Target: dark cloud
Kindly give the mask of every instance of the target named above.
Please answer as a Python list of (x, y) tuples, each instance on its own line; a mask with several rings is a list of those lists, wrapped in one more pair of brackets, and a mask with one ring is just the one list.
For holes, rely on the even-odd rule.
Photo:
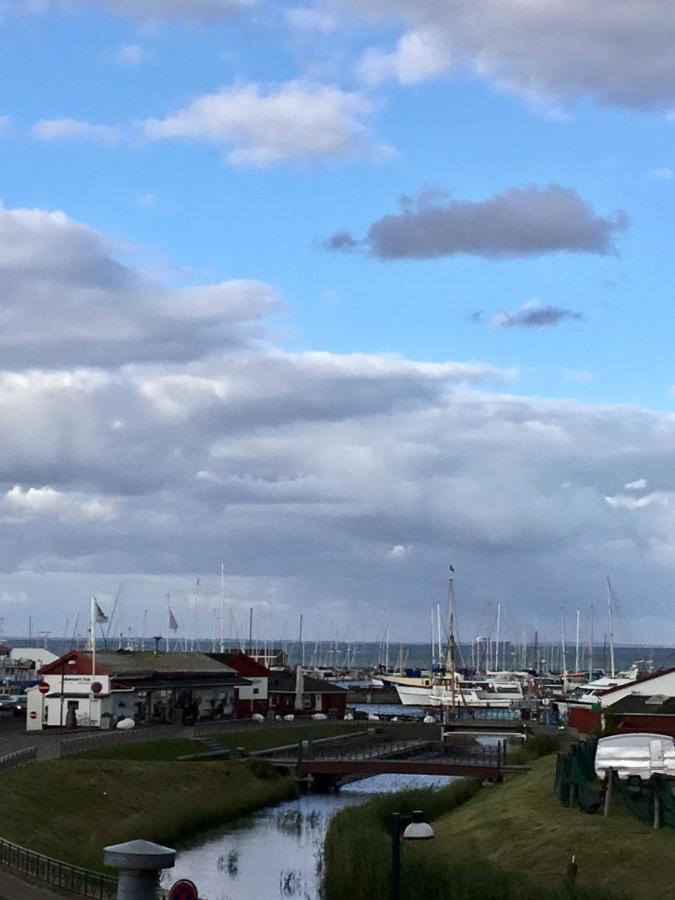
[(282, 307), (271, 286), (255, 281), (238, 280), (186, 288), (171, 288), (116, 260), (112, 246), (103, 236), (57, 212), (0, 209), (0, 293), (2, 300), (0, 356), (4, 369), (56, 368), (62, 365), (111, 367), (134, 362), (180, 361), (187, 362), (215, 352), (225, 352), (248, 345), (262, 318)]
[(336, 232), (323, 242), (322, 246), (327, 250), (343, 252), (350, 252), (356, 250), (359, 245), (359, 241), (354, 238), (349, 231), (345, 230)]
[(583, 0), (554, 0), (532, 3), (519, 0), (444, 0), (420, 0), (413, 4), (400, 0), (342, 0), (359, 15), (377, 16), (389, 32), (395, 22), (405, 29), (393, 48), (372, 47), (364, 56), (360, 68), (362, 76), (372, 82), (393, 78), (408, 84), (468, 70), (502, 90), (519, 95), (532, 104), (550, 105), (589, 96), (620, 107), (672, 109), (675, 99), (675, 57), (671, 51), (675, 38), (675, 21), (670, 4), (659, 0), (618, 0), (612, 3), (587, 3)]
[(497, 314), (492, 321), (493, 326), (499, 329), (514, 328), (543, 328), (553, 326), (565, 321), (580, 321), (584, 318), (582, 314), (576, 311), (555, 306), (536, 303), (527, 304), (518, 312), (505, 312)]
[[(213, 607), (219, 607), (219, 565), (225, 564), (227, 603), (235, 624), (255, 605), (257, 634), (288, 635), (302, 610), (320, 618), (316, 631), (326, 635), (331, 621), (352, 628), (351, 639), (376, 638), (385, 621), (396, 635), (426, 637), (429, 605), (442, 596), (448, 557), (458, 566), (458, 593), (464, 630), (475, 626), (486, 597), (499, 598), (507, 608), (514, 636), (536, 615), (541, 637), (558, 632), (560, 600), (582, 606), (601, 589), (607, 570), (625, 595), (650, 593), (650, 612), (633, 615), (633, 634), (648, 637), (656, 621), (669, 628), (675, 552), (673, 453), (675, 422), (671, 416), (629, 406), (597, 406), (506, 395), (503, 383), (518, 374), (482, 363), (422, 362), (378, 354), (290, 353), (244, 336), (228, 353), (210, 353), (186, 359), (161, 359), (153, 342), (167, 311), (149, 313), (144, 276), (130, 266), (115, 266), (105, 239), (69, 220), (35, 217), (1, 241), (3, 267), (41, 298), (30, 319), (9, 318), (14, 343), (55, 351), (49, 334), (76, 324), (70, 293), (77, 294), (83, 325), (102, 353), (110, 336), (148, 329), (150, 352), (144, 363), (130, 363), (128, 351), (106, 367), (84, 368), (80, 356), (57, 367), (0, 371), (0, 560), (0, 610), (9, 631), (24, 628), (29, 613), (40, 617), (40, 628), (60, 633), (66, 616), (86, 618), (86, 596), (115, 595), (121, 580), (125, 583), (125, 626), (139, 633), (145, 608), (152, 630), (165, 628), (167, 590), (185, 622), (197, 575), (201, 577), (201, 633), (213, 632)], [(183, 317), (182, 347), (203, 348), (202, 317), (215, 300), (201, 287)], [(225, 308), (237, 329), (251, 317), (250, 300), (237, 292)], [(153, 282), (152, 297), (173, 298), (172, 289)], [(128, 299), (139, 291), (141, 313)], [(119, 299), (112, 321), (108, 304)]]
[[(606, 255), (614, 252), (614, 237), (628, 227), (628, 217), (622, 210), (602, 217), (573, 190), (556, 185), (543, 189), (534, 188), (511, 189), (484, 201), (454, 200), (445, 195), (439, 198), (438, 192), (420, 194), (414, 203), (407, 198), (399, 213), (386, 215), (371, 225), (363, 242), (368, 255), (384, 260), (401, 259), (431, 259), (464, 254), (496, 259), (533, 256), (560, 251)], [(325, 241), (327, 249), (346, 252), (354, 250), (358, 243), (349, 232), (339, 231)]]

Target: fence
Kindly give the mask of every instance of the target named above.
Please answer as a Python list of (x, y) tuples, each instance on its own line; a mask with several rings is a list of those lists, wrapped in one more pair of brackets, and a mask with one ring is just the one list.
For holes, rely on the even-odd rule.
[(67, 757), (91, 750), (122, 744), (176, 738), (183, 736), (186, 732), (182, 726), (160, 726), (153, 728), (145, 728), (136, 730), (104, 732), (61, 740), (60, 753), (61, 757)]
[(37, 760), (37, 746), (26, 748), (4, 756), (0, 758), (0, 775), (18, 767)]
[(68, 864), (20, 846), (0, 838), (0, 864), (55, 887), (83, 896), (105, 900), (117, 897), (117, 879), (113, 877)]

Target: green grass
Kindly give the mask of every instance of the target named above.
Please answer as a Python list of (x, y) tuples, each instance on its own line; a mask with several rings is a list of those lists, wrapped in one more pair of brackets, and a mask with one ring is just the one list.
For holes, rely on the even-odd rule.
[(467, 867), (479, 859), (508, 873), (526, 873), (534, 883), (547, 886), (560, 884), (573, 853), (579, 867), (577, 884), (599, 898), (604, 890), (616, 896), (655, 900), (671, 897), (675, 880), (675, 832), (666, 828), (656, 832), (628, 814), (617, 797), (608, 818), (562, 807), (553, 792), (555, 757), (549, 756), (533, 762), (531, 773), (508, 780), (503, 786), (483, 789), (471, 802), (435, 823), (436, 839), (423, 847), (415, 848), (415, 854), (439, 861), (454, 860)]
[(204, 744), (188, 739), (170, 739), (127, 744), (105, 747), (77, 755), (79, 759), (112, 759), (134, 761), (170, 761), (186, 755), (204, 752)]
[[(592, 818), (575, 811), (561, 810), (552, 794), (552, 773), (550, 758), (533, 763), (534, 777), (522, 776), (500, 787), (486, 787), (478, 791), (475, 782), (458, 782), (441, 791), (413, 791), (380, 798), (339, 813), (330, 824), (326, 841), (324, 889), (326, 900), (386, 900), (389, 892), (391, 861), (389, 830), (392, 812), (422, 809), (426, 819), (433, 822), (436, 838), (420, 845), (402, 845), (401, 896), (409, 900), (542, 900), (621, 900), (629, 896), (622, 879), (590, 877), (601, 874), (586, 861), (576, 890), (570, 887), (565, 878), (570, 851), (551, 847), (561, 836), (538, 822), (536, 809), (542, 797), (550, 815), (561, 813), (567, 821), (586, 822)], [(645, 894), (654, 898), (671, 896), (668, 892)], [(586, 836), (591, 842), (601, 836), (591, 833)], [(625, 856), (630, 842), (626, 833)], [(533, 824), (538, 830), (533, 840)], [(585, 858), (579, 849), (578, 860)]]
[(246, 763), (213, 762), (209, 764), (141, 761), (113, 759), (88, 759), (77, 757), (28, 765), (2, 776), (2, 821), (0, 833), (5, 838), (60, 859), (90, 868), (101, 869), (103, 846), (136, 838), (143, 838), (172, 846), (194, 836), (197, 832), (291, 797), (297, 793), (295, 782), (287, 778), (258, 778)]
[(296, 744), (303, 740), (314, 740), (356, 732), (362, 730), (351, 725), (341, 724), (322, 723), (287, 727), (266, 728), (262, 726), (256, 730), (217, 732), (209, 735), (209, 741), (228, 748), (240, 748), (247, 752), (254, 752), (292, 744)]

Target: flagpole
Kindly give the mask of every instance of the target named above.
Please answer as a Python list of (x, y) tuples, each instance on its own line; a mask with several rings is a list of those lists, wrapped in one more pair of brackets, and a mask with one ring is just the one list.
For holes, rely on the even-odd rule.
[(95, 674), (96, 643), (95, 626), (95, 606), (96, 600), (92, 595), (91, 602), (91, 610), (90, 629), (92, 648), (92, 676), (96, 675)]

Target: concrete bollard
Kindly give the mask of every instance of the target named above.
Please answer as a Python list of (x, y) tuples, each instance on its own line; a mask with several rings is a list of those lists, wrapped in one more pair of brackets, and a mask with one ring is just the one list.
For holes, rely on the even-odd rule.
[(175, 850), (144, 840), (135, 840), (104, 848), (104, 864), (119, 870), (117, 900), (155, 900), (158, 887), (160, 870), (174, 867), (176, 854)]

